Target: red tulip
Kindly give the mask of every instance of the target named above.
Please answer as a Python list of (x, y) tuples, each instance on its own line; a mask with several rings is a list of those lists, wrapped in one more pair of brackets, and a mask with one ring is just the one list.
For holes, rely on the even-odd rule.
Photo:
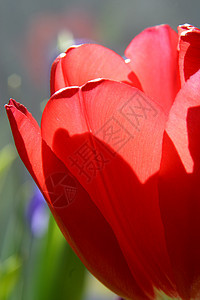
[(89, 270), (101, 281), (120, 296), (127, 299), (154, 299), (161, 293), (173, 298), (190, 299), (200, 299), (200, 141), (200, 72), (199, 68), (200, 32), (197, 28), (185, 25), (179, 27), (179, 37), (167, 24), (146, 29), (131, 42), (125, 53), (129, 60), (125, 61), (112, 51), (98, 45), (87, 45), (71, 48), (54, 62), (51, 75), (51, 97), (46, 106), (41, 120), (41, 129), (26, 108), (12, 99), (6, 107), (17, 149), (22, 160), (45, 197), (56, 220), (68, 242)]

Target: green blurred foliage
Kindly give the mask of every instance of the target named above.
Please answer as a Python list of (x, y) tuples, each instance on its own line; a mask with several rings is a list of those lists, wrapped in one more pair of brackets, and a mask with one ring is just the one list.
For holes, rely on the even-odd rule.
[(2, 262), (0, 260), (0, 281), (1, 285), (0, 288), (0, 300), (4, 300), (9, 299), (9, 297), (12, 291), (16, 284), (20, 274), (21, 264), (21, 260), (16, 256), (14, 255)]
[(16, 157), (16, 152), (13, 145), (9, 144), (5, 146), (0, 151), (0, 176), (2, 176), (6, 170), (7, 169), (8, 169), (11, 164)]

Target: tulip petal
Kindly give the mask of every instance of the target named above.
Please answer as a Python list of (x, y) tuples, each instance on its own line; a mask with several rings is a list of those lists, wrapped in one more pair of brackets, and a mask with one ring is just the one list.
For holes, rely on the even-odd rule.
[(63, 164), (41, 138), (40, 129), (36, 121), (24, 106), (11, 99), (6, 108), (17, 149), (21, 158), (32, 176), (40, 188), (47, 201), (52, 212), (69, 244), (91, 272), (114, 292), (124, 297), (140, 300), (145, 299), (145, 295), (135, 282), (121, 251), (115, 236), (111, 228), (96, 206), (91, 200), (88, 194), (74, 177), (70, 173)]
[(182, 85), (186, 82), (185, 81), (189, 79), (191, 75), (195, 74), (200, 68), (200, 30), (197, 28), (191, 25), (187, 24), (183, 25), (178, 26), (179, 33), (179, 68), (181, 81)]
[(184, 166), (187, 172), (192, 172), (194, 165), (194, 160), (196, 161), (199, 159), (196, 157), (191, 157), (191, 150), (188, 146), (189, 142), (188, 131), (187, 117), (188, 113), (188, 109), (192, 107), (199, 106), (200, 104), (200, 70), (195, 75), (191, 76), (191, 77), (185, 84), (180, 91), (177, 96), (170, 112), (169, 119), (167, 123), (166, 129), (167, 133), (174, 144), (176, 148)]
[(132, 40), (132, 41), (125, 51), (125, 55), (130, 59), (130, 64), (133, 70), (140, 81), (146, 95), (158, 101), (167, 112), (170, 108), (180, 87), (178, 69), (178, 50), (177, 52), (178, 37), (177, 33), (167, 25), (161, 25), (146, 29)]
[[(33, 178), (40, 187), (44, 184), (44, 180), (42, 172), (42, 164), (41, 155), (39, 155), (41, 147), (41, 139), (40, 128), (36, 121), (24, 106), (12, 99), (11, 98), (8, 105), (5, 106), (10, 123), (16, 147), (20, 156), (26, 167), (30, 173)], [(39, 151), (35, 151), (36, 148)]]
[(159, 178), (159, 197), (162, 219), (165, 230), (167, 247), (174, 273), (177, 286), (180, 296), (184, 299), (198, 299), (200, 296), (199, 292), (200, 268), (200, 260), (199, 256), (200, 250), (200, 190), (199, 186), (200, 170), (200, 88), (200, 70), (195, 75), (191, 76), (182, 88), (178, 95), (170, 112), (167, 128), (163, 145), (163, 154)]
[(84, 44), (79, 46), (69, 48), (66, 52), (61, 54), (55, 61), (52, 66), (51, 75), (51, 94), (52, 94), (62, 88), (69, 86), (81, 86), (88, 81), (99, 78), (105, 78), (113, 80), (125, 82), (130, 84), (136, 87), (141, 89), (141, 86), (136, 76), (131, 69), (125, 62), (124, 59), (113, 51), (104, 47), (100, 45), (94, 44)]
[(171, 295), (175, 293), (172, 283), (172, 277), (169, 260), (166, 250), (163, 229), (160, 214), (157, 191), (157, 178), (156, 174), (160, 166), (163, 131), (165, 127), (166, 117), (158, 105), (138, 90), (122, 83), (103, 80), (98, 82), (90, 82), (80, 89), (72, 88), (67, 88), (53, 95), (46, 107), (43, 114), (41, 126), (43, 138), (87, 191), (112, 228), (115, 234), (132, 273), (139, 286), (145, 291), (147, 297), (153, 298), (154, 293), (152, 286), (162, 290)]
[[(122, 253), (117, 240), (111, 228), (101, 213), (82, 186), (64, 166), (59, 159), (55, 156), (47, 145), (43, 141), (43, 160), (44, 172), (46, 180), (47, 191), (50, 191), (50, 195), (53, 200), (50, 208), (63, 234), (73, 249), (91, 273), (99, 279), (104, 284), (114, 292), (126, 298), (141, 300), (146, 299), (142, 290), (137, 284), (133, 278), (131, 273)], [(52, 190), (52, 182), (55, 183)]]

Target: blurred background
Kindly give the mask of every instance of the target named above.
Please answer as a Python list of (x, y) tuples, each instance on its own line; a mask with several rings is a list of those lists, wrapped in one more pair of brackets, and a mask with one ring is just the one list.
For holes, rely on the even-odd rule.
[(114, 50), (122, 56), (125, 49), (134, 36), (147, 27), (163, 23), (167, 23), (175, 29), (180, 24), (188, 22), (200, 28), (200, 1), (172, 0), (79, 0), (0, 0), (0, 161), (0, 300), (90, 300), (117, 299), (117, 296), (110, 292), (87, 272), (82, 264), (69, 247), (51, 216), (43, 199), (16, 153), (8, 121), (3, 107), (10, 97), (22, 103), (30, 110), (35, 118), (40, 122), (42, 111), (49, 96), (49, 77), (51, 65), (56, 56), (74, 43), (91, 42), (99, 43)]

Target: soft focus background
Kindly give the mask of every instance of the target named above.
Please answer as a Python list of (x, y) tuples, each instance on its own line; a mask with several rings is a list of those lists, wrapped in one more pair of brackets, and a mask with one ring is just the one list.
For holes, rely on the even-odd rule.
[(11, 97), (24, 104), (39, 122), (45, 104), (49, 97), (49, 76), (51, 64), (57, 55), (65, 50), (74, 43), (87, 42), (94, 42), (102, 44), (114, 50), (123, 56), (124, 50), (134, 36), (147, 27), (163, 23), (169, 23), (175, 30), (178, 24), (187, 23), (200, 27), (200, 1), (172, 0), (81, 0), (0, 0), (0, 142), (0, 300), (88, 300), (117, 299), (115, 295), (110, 292), (88, 273), (82, 264), (73, 253), (64, 239), (51, 216), (43, 199), (17, 155), (13, 142), (9, 125), (3, 106)]

